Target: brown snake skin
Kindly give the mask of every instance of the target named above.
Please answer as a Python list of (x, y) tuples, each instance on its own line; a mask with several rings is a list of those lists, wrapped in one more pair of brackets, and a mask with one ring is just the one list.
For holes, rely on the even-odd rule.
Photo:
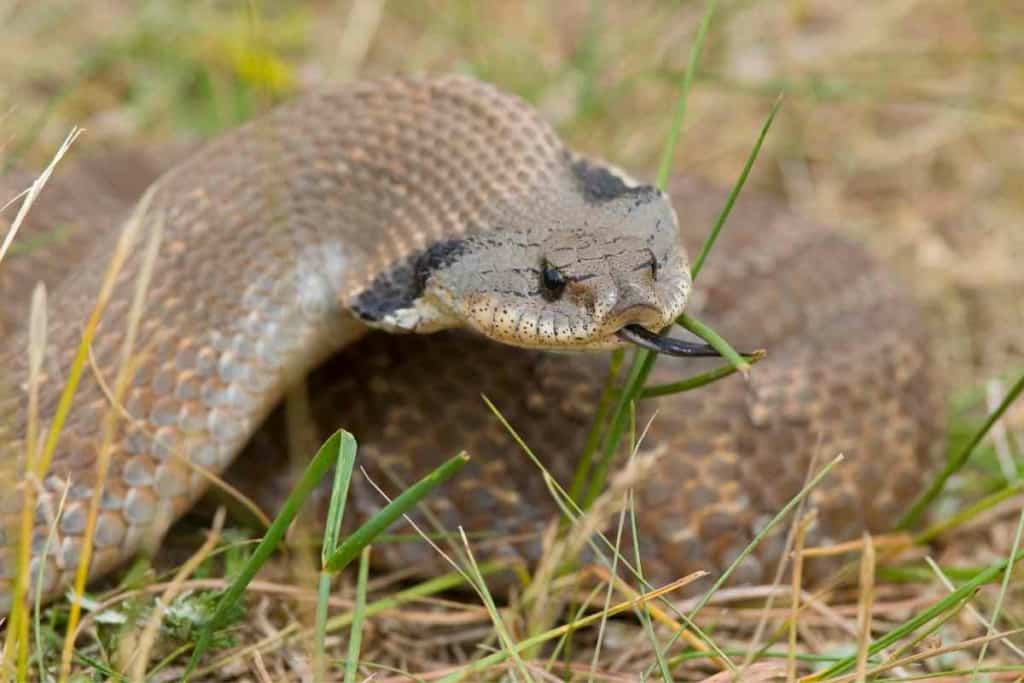
[[(155, 542), (207, 490), (207, 480), (185, 460), (219, 473), (242, 451), (229, 476), (267, 506), (288, 483), (279, 455), (289, 450), (280, 409), (257, 431), (288, 385), (320, 365), (307, 384), (318, 438), (343, 425), (360, 439), (360, 461), (374, 481), (395, 492), (394, 478), (408, 483), (462, 448), (474, 457), (472, 464), (432, 497), (429, 507), (445, 527), (512, 535), (538, 531), (558, 513), (541, 477), (478, 397), (488, 395), (561, 482), (570, 482), (605, 374), (605, 354), (553, 354), (508, 346), (458, 331), (421, 335), (369, 334), (347, 311), (368, 284), (430, 245), (525, 215), (534, 223), (568, 221), (588, 210), (567, 175), (568, 160), (553, 132), (520, 101), (464, 78), (358, 84), (337, 93), (309, 96), (216, 141), (163, 177), (137, 241), (92, 346), (95, 368), (115, 388), (126, 322), (147, 236), (159, 222), (162, 236), (112, 444), (112, 456), (95, 533), (91, 577), (99, 576)], [(770, 358), (755, 368), (749, 385), (736, 375), (702, 390), (642, 403), (639, 424), (656, 413), (640, 453), (662, 453), (654, 471), (638, 488), (640, 546), (647, 579), (659, 584), (696, 569), (721, 570), (746, 546), (761, 524), (801, 489), (813, 454), (823, 463), (841, 451), (847, 458), (809, 498), (819, 517), (809, 542), (840, 541), (887, 528), (918, 491), (933, 462), (940, 405), (915, 307), (863, 249), (767, 200), (745, 195), (734, 212), (688, 304), (738, 347), (766, 347)], [(9, 481), (20, 479), (26, 423), (28, 299), (35, 281), (47, 282), (49, 331), (40, 390), (40, 417), (49, 423), (109, 258), (131, 205), (169, 161), (138, 154), (62, 167), (48, 186), (0, 271), (0, 462)], [(46, 481), (35, 524), (33, 568), (45, 561), (44, 595), (58, 595), (77, 567), (109, 402), (92, 369), (84, 373)], [(684, 243), (693, 253), (725, 199), (721, 189), (679, 177), (669, 187)], [(0, 572), (3, 611), (9, 606), (21, 498), (11, 485), (0, 509), (4, 517)], [(761, 581), (772, 576), (783, 541), (776, 533), (742, 564), (736, 581)], [(393, 566), (437, 560), (423, 542), (380, 545), (377, 558)], [(709, 363), (661, 357), (652, 383), (686, 377)], [(381, 507), (382, 497), (357, 475), (350, 500), (360, 517)], [(538, 534), (522, 541), (490, 541), (491, 552), (515, 552), (535, 562), (542, 550)], [(40, 554), (57, 502), (69, 479), (68, 499), (48, 556)], [(29, 176), (7, 175), (2, 184), (5, 198), (26, 186)]]

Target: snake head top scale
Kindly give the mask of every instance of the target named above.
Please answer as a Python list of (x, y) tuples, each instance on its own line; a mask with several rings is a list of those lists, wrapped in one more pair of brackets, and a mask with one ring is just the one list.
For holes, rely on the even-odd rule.
[[(605, 350), (632, 343), (677, 355), (716, 355), (706, 347), (657, 336), (684, 311), (692, 283), (670, 197), (651, 185), (642, 185), (611, 165), (579, 156), (565, 148), (547, 124), (520, 100), (465, 79), (454, 88), (475, 91), (450, 117), (457, 128), (435, 142), (432, 157), (456, 161), (448, 181), (463, 210), (444, 212), (444, 230), (416, 231), (420, 242), (375, 272), (368, 286), (354, 297), (350, 308), (369, 326), (394, 331), (428, 332), (463, 326), (502, 343), (523, 347), (557, 350)], [(411, 125), (431, 125), (426, 119)]]

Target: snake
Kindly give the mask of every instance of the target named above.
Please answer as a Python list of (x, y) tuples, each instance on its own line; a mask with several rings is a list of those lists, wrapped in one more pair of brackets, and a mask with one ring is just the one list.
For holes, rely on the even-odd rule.
[[(768, 356), (746, 378), (736, 374), (698, 390), (638, 401), (639, 456), (656, 458), (634, 488), (637, 550), (648, 581), (664, 582), (700, 568), (716, 576), (742, 556), (730, 580), (753, 583), (771, 577), (785, 553), (785, 533), (772, 533), (744, 552), (773, 516), (802, 489), (812, 469), (840, 454), (845, 458), (806, 498), (817, 514), (807, 542), (828, 545), (887, 530), (922, 487), (935, 463), (941, 408), (940, 383), (929, 360), (927, 327), (907, 288), (861, 245), (789, 210), (778, 199), (742, 192), (699, 279), (691, 278), (689, 259), (726, 201), (724, 189), (691, 175), (676, 176), (664, 192), (609, 163), (567, 148), (551, 126), (523, 99), (465, 75), (366, 80), (300, 96), (182, 155), (133, 153), (58, 167), (0, 267), (0, 460), (9, 483), (1, 505), (0, 608), (11, 608), (23, 501), (32, 489), (31, 574), (45, 600), (59, 596), (73, 580), (90, 533), (88, 576), (93, 581), (158, 544), (221, 474), (263, 504), (291, 485), (289, 406), (302, 404), (312, 442), (342, 425), (358, 437), (361, 472), (353, 480), (347, 519), (365, 519), (387, 504), (378, 487), (396, 492), (462, 449), (471, 455), (470, 465), (426, 499), (425, 508), (440, 527), (485, 535), (487, 552), (538, 562), (550, 548), (542, 532), (560, 513), (546, 481), (571, 482), (603, 392), (610, 350), (642, 347), (660, 352), (649, 382), (672, 382), (720, 363), (700, 341), (668, 329), (685, 310), (700, 316), (739, 348), (766, 348)], [(25, 475), (27, 453), (42, 454), (91, 314), (107, 296), (44, 476)], [(432, 566), (437, 553), (423, 542), (379, 545), (374, 560), (389, 566)], [(45, 324), (31, 325), (30, 300), (38, 282), (45, 284)], [(3, 179), (7, 197), (28, 177), (9, 172)], [(481, 399), (483, 394), (518, 433), (515, 438)], [(547, 474), (524, 456), (517, 438), (534, 450)], [(116, 253), (124, 255), (116, 275), (107, 277)]]

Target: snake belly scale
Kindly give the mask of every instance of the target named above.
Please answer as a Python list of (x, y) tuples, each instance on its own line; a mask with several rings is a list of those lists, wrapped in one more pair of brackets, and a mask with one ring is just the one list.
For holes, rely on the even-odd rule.
[[(744, 547), (763, 521), (799, 489), (813, 453), (846, 453), (848, 460), (810, 501), (820, 509), (815, 539), (839, 541), (889, 525), (928, 474), (936, 439), (937, 395), (914, 305), (859, 247), (760, 198), (741, 200), (698, 288), (692, 292), (684, 245), (695, 246), (721, 203), (721, 191), (681, 177), (666, 194), (566, 149), (549, 126), (523, 101), (465, 77), (372, 81), (302, 98), (220, 137), (156, 177), (167, 161), (122, 159), (119, 182), (104, 183), (96, 168), (57, 174), (21, 238), (64, 230), (63, 238), (3, 264), (0, 274), (5, 300), (0, 307), (0, 462), (13, 482), (24, 468), (28, 298), (36, 279), (49, 284), (48, 337), (39, 392), (42, 421), (51, 420), (88, 312), (94, 304), (108, 261), (145, 183), (156, 176), (138, 212), (140, 234), (122, 269), (91, 348), (96, 372), (85, 372), (40, 494), (33, 537), (33, 568), (43, 567), (44, 596), (57, 596), (76, 571), (109, 399), (98, 377), (114, 378), (146, 236), (159, 224), (162, 236), (145, 303), (95, 532), (91, 577), (101, 576), (153, 542), (205, 492), (209, 480), (191, 464), (219, 473), (237, 460), (233, 473), (260, 501), (287, 479), (271, 475), (277, 436), (260, 428), (288, 388), (314, 370), (313, 411), (324, 431), (342, 425), (356, 433), (369, 471), (388, 465), (410, 481), (459, 447), (476, 455), (472, 470), (445, 486), (432, 503), (445, 524), (512, 533), (538, 529), (557, 512), (540, 479), (478, 399), (490, 395), (563, 481), (570, 477), (603, 376), (603, 354), (547, 351), (599, 351), (624, 345), (624, 328), (659, 331), (688, 307), (706, 316), (737, 345), (768, 347), (770, 354), (748, 384), (734, 376), (703, 391), (643, 403), (647, 415), (657, 412), (644, 447), (664, 453), (639, 491), (641, 549), (647, 575), (663, 581), (695, 568), (720, 569)], [(0, 591), (9, 604), (23, 481), (3, 498)], [(773, 537), (741, 566), (739, 580), (760, 580), (775, 568), (782, 542)], [(694, 372), (696, 362), (662, 358), (654, 382)], [(365, 515), (383, 502), (365, 483), (355, 483), (352, 503)], [(382, 552), (388, 562), (422, 561), (424, 550), (406, 543)], [(535, 560), (543, 548), (535, 541), (498, 547)], [(56, 540), (42, 553), (50, 524), (56, 525)], [(67, 488), (67, 503), (55, 521), (57, 500)]]

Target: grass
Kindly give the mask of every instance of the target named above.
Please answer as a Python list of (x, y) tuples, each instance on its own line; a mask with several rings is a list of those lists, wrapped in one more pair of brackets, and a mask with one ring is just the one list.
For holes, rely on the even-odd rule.
[(906, 529), (914, 525), (920, 518), (929, 505), (937, 498), (948, 481), (954, 474), (962, 469), (977, 447), (996, 422), (1015, 401), (1024, 389), (1024, 375), (1021, 375), (997, 407), (988, 417), (983, 424), (961, 450), (952, 457), (930, 486), (912, 506), (905, 516), (900, 521), (897, 527)]
[[(518, 679), (617, 680), (643, 671), (680, 680), (702, 677), (733, 662), (792, 662), (793, 674), (816, 680), (925, 680), (933, 678), (1016, 680), (1023, 661), (999, 641), (1024, 623), (1020, 591), (1006, 569), (1019, 554), (1020, 481), (1006, 481), (984, 436), (996, 417), (978, 390), (985, 378), (1002, 375), (1012, 387), (999, 412), (1010, 433), (1011, 457), (1021, 462), (1020, 421), (1013, 398), (1022, 368), (1012, 360), (1021, 319), (1013, 262), (1023, 199), (1008, 190), (1021, 173), (1012, 152), (1024, 105), (1019, 74), (1007, 68), (1023, 24), (993, 3), (946, 0), (915, 8), (911, 22), (895, 2), (854, 9), (829, 0), (775, 4), (720, 2), (713, 16), (700, 7), (648, 2), (621, 8), (612, 3), (453, 3), (448, 13), (412, 3), (357, 2), (333, 8), (251, 2), (244, 10), (213, 4), (170, 14), (156, 2), (111, 24), (87, 13), (62, 24), (44, 59), (36, 48), (48, 18), (30, 6), (12, 15), (0, 53), (15, 92), (27, 94), (2, 127), (8, 148), (30, 159), (48, 155), (73, 122), (88, 119), (89, 141), (122, 137), (125, 126), (151, 137), (213, 133), (320, 79), (316, 68), (348, 74), (374, 74), (411, 66), (466, 70), (530, 97), (575, 146), (595, 148), (633, 168), (693, 167), (740, 190), (746, 180), (784, 192), (808, 213), (846, 225), (919, 289), (951, 372), (951, 461), (928, 498), (909, 510), (907, 527), (924, 508), (941, 511), (934, 524), (915, 535), (954, 583), (948, 591), (920, 558), (894, 567), (878, 542), (873, 592), (837, 587), (824, 594), (793, 594), (793, 605), (777, 615), (761, 597), (731, 601), (729, 589), (708, 590), (689, 604), (649, 585), (628, 596), (615, 571), (643, 573), (638, 552), (603, 536), (592, 540), (611, 572), (586, 591), (587, 566), (552, 573), (535, 592), (568, 599), (576, 608), (523, 623), (529, 612), (514, 594), (506, 605), (485, 590), (477, 601), (450, 593), (502, 568), (490, 562), (460, 564), (460, 571), (410, 586), (367, 577), (363, 542), (332, 567), (360, 558), (359, 572), (318, 573), (312, 583), (293, 585), (292, 557), (269, 556), (286, 523), (264, 537), (264, 545), (239, 544), (229, 528), (166, 610), (154, 670), (174, 671), (204, 637), (196, 630), (219, 620), (202, 617), (177, 641), (170, 629), (192, 610), (212, 609), (211, 595), (200, 581), (224, 576), (226, 621), (196, 676), (213, 677), (234, 667), (274, 676), (311, 655), (315, 674), (326, 681), (337, 664), (348, 680), (373, 673), (379, 680), (409, 672), (460, 681), (504, 675)], [(591, 502), (600, 517), (629, 499), (629, 486), (602, 500), (601, 492), (621, 474), (612, 460), (633, 430), (633, 399), (697, 387), (735, 371), (732, 365), (663, 388), (644, 386), (645, 362), (612, 372), (598, 422), (589, 450), (602, 456), (559, 501), (566, 506), (565, 530), (596, 527), (598, 520), (571, 506), (574, 500)], [(89, 636), (74, 643), (74, 670), (119, 677), (115, 654), (124, 632), (99, 620), (135, 603), (151, 616), (149, 597), (118, 598), (113, 592), (109, 608), (87, 613)], [(40, 668), (53, 667), (61, 644), (48, 635), (72, 632), (66, 604), (12, 617)], [(338, 50), (336, 30), (353, 16), (370, 29), (361, 48)], [(685, 165), (661, 145), (664, 138), (685, 140)], [(694, 616), (702, 634), (683, 645), (670, 640), (684, 631)], [(685, 85), (674, 117), (665, 136), (665, 111), (682, 81)], [(764, 110), (779, 91), (787, 92), (786, 107), (764, 118)], [(765, 644), (753, 636), (760, 618), (776, 629)], [(251, 603), (242, 594), (271, 601), (268, 613)], [(444, 634), (443, 643), (427, 644), (423, 630)], [(698, 274), (708, 252), (702, 249), (693, 263)], [(333, 493), (348, 490), (340, 470)], [(770, 156), (752, 165), (763, 144)], [(558, 658), (541, 647), (558, 642)], [(326, 528), (338, 534), (340, 514)], [(267, 578), (251, 583), (256, 566)], [(301, 605), (316, 607), (307, 621)]]
[[(361, 554), (356, 590), (356, 603), (353, 613), (352, 623), (349, 635), (349, 640), (345, 663), (345, 683), (355, 683), (360, 657), (360, 650), (366, 606), (366, 589), (369, 572), (370, 547), (366, 546)], [(326, 647), (322, 640), (317, 643), (317, 653), (326, 653)], [(324, 621), (324, 631), (326, 627), (326, 621)]]
[(243, 593), (258, 571), (281, 543), (285, 533), (309, 496), (332, 466), (337, 470), (326, 530), (318, 597), (317, 634), (316, 639), (322, 661), (323, 637), (326, 631), (327, 592), (324, 587), (330, 575), (341, 571), (381, 533), (468, 462), (468, 456), (464, 453), (455, 456), (407, 490), (360, 526), (338, 546), (337, 540), (341, 532), (342, 515), (356, 450), (354, 436), (339, 430), (324, 443), (306, 469), (298, 485), (292, 490), (280, 511), (244, 566), (218, 600), (216, 608), (207, 620), (195, 644), (184, 678), (188, 679), (212, 642), (216, 631), (224, 626), (229, 613), (236, 608)]
[[(634, 354), (625, 384), (620, 392), (608, 425), (601, 459), (594, 470), (582, 501), (583, 507), (587, 507), (604, 487), (610, 463), (618, 447), (627, 409), (644, 394), (646, 380), (656, 361), (656, 355), (639, 349)], [(665, 189), (685, 115), (687, 99), (700, 56), (706, 34), (717, 3), (709, 0), (692, 46), (688, 63), (680, 85), (680, 92), (656, 181), (658, 188)], [(696, 259), (691, 267), (691, 277), (696, 280), (753, 166), (781, 103), (781, 95), (773, 106), (738, 178), (712, 229), (703, 243)], [(689, 314), (683, 313), (676, 323), (705, 340), (723, 356), (734, 370), (748, 376), (751, 364), (738, 353), (718, 334)], [(727, 373), (712, 373), (674, 383), (674, 387), (684, 391), (724, 377)], [(592, 466), (593, 451), (588, 448), (583, 452), (573, 483), (583, 482)], [(671, 388), (663, 386), (657, 390), (659, 396), (672, 393)], [(621, 358), (612, 358), (613, 368), (621, 363)], [(590, 433), (600, 434), (597, 422)], [(610, 373), (607, 393), (615, 376)], [(754, 352), (754, 357), (763, 357), (763, 351)], [(599, 442), (594, 440), (591, 445), (595, 448)], [(604, 417), (599, 410), (597, 420)], [(621, 356), (621, 350), (613, 353)]]

